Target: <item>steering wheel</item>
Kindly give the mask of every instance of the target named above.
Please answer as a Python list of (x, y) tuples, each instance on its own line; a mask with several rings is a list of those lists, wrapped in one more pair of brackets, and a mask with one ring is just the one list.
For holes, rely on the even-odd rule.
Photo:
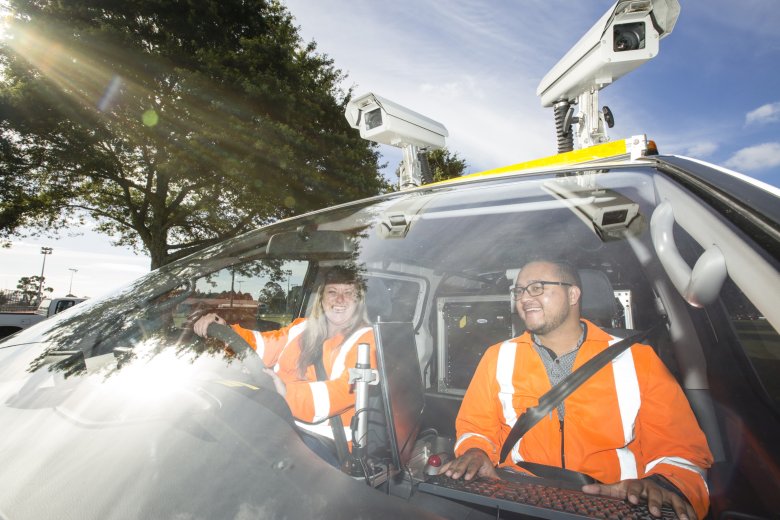
[(229, 326), (213, 322), (207, 326), (207, 337), (219, 339), (229, 346), (237, 356), (243, 356), (243, 364), (249, 370), (250, 374), (262, 387), (274, 390), (273, 381), (269, 375), (264, 372), (265, 366), (260, 358), (246, 341)]

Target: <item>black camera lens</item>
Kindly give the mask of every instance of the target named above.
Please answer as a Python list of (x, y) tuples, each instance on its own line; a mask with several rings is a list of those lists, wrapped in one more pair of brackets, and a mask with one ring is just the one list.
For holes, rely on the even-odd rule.
[(366, 129), (370, 130), (377, 127), (382, 125), (383, 121), (380, 107), (373, 110), (365, 114)]
[(613, 50), (616, 52), (630, 51), (645, 48), (645, 24), (642, 22), (635, 23), (631, 23), (615, 25), (613, 32)]

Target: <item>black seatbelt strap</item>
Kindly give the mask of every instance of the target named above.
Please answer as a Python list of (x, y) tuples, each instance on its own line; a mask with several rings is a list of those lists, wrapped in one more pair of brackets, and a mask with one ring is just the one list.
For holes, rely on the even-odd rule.
[[(340, 465), (343, 467), (350, 459), (349, 451), (343, 424), (340, 415), (336, 415), (329, 418), (330, 425), (333, 432), (335, 446)], [(319, 356), (314, 364), (316, 374), (318, 381), (327, 381), (327, 376), (321, 356)]]
[(512, 448), (530, 429), (555, 408), (569, 395), (600, 369), (632, 345), (644, 341), (660, 324), (654, 326), (647, 330), (628, 337), (612, 345), (589, 360), (540, 397), (538, 405), (527, 409), (516, 422), (502, 446), (499, 460), (502, 464)]

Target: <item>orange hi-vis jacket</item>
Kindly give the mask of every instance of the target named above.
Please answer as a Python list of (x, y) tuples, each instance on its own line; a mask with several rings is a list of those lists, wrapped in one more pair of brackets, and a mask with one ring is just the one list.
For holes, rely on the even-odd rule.
[(263, 333), (242, 328), (238, 325), (230, 326), (257, 351), (266, 366), (271, 367), (286, 385), (286, 399), (298, 427), (334, 440), (329, 418), (335, 415), (341, 415), (347, 441), (351, 439), (350, 421), (354, 415), (355, 395), (353, 387), (349, 382), (348, 369), (356, 367), (358, 344), (369, 343), (371, 366), (376, 367), (375, 345), (372, 327), (360, 328), (348, 337), (338, 336), (327, 339), (323, 345), (323, 363), (327, 377), (327, 381), (318, 381), (314, 366), (309, 366), (303, 379), (299, 376), (297, 363), (300, 355), (300, 342), (307, 323), (306, 318), (298, 318), (285, 328)]
[[(562, 427), (556, 409), (542, 419), (522, 437), (512, 449), (504, 464), (522, 471), (515, 463), (525, 461), (560, 467), (585, 473), (606, 484), (658, 474), (666, 478), (685, 494), (701, 520), (710, 506), (705, 472), (713, 460), (704, 435), (681, 388), (650, 346), (635, 344), (597, 372), (564, 400), (565, 414)], [(538, 405), (538, 399), (552, 387), (543, 362), (533, 346), (531, 335), (527, 331), (522, 336), (490, 347), (481, 360), (464, 397), (456, 422), (457, 438), (454, 452), (458, 457), (472, 447), (483, 450), (494, 464), (498, 464), (500, 450), (512, 427), (527, 408)], [(618, 340), (587, 321), (587, 336), (575, 357), (573, 371)]]

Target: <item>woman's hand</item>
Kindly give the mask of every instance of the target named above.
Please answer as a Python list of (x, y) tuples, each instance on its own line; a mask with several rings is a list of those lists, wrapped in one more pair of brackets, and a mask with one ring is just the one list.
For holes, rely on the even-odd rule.
[(203, 316), (196, 321), (193, 326), (193, 330), (197, 335), (207, 339), (207, 332), (208, 326), (212, 323), (217, 323), (221, 325), (227, 325), (226, 321), (214, 313), (210, 313)]
[(263, 370), (266, 374), (270, 376), (273, 382), (274, 386), (276, 390), (283, 398), (286, 397), (286, 386), (284, 382), (280, 378), (271, 368), (264, 368)]

